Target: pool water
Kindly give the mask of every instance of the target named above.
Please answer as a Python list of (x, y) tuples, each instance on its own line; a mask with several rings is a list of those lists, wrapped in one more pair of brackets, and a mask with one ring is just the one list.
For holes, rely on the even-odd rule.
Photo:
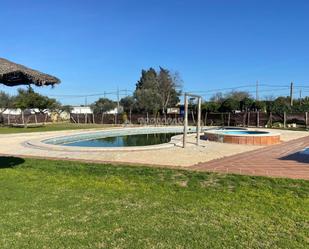
[(230, 135), (261, 135), (265, 134), (264, 135), (269, 133), (270, 132), (258, 131), (251, 131), (245, 130), (231, 131), (232, 130), (223, 132), (223, 134)]
[(116, 147), (139, 146), (143, 146), (161, 144), (170, 142), (172, 136), (178, 135), (181, 133), (154, 133), (152, 134), (146, 134), (124, 135), (111, 137), (99, 138), (88, 140), (77, 141), (63, 144), (63, 145), (68, 146), (92, 147)]

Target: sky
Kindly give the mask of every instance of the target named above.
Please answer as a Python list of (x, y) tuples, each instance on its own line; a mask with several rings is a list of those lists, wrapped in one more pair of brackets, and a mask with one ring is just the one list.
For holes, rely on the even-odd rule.
[[(105, 92), (113, 92), (126, 89), (128, 94), (134, 89), (142, 69), (164, 67), (179, 73), (183, 81), (183, 91), (199, 92), (207, 99), (216, 89), (235, 88), (239, 86), (251, 86), (241, 90), (255, 91), (253, 86), (259, 81), (260, 96), (288, 94), (288, 86), (292, 80), (295, 85), (295, 95), (301, 89), (303, 95), (309, 95), (309, 1), (271, 0), (177, 0), (54, 0), (0, 0), (1, 12), (0, 56), (13, 61), (56, 76), (63, 82), (54, 88), (34, 88), (39, 92), (58, 99), (65, 104), (85, 104), (85, 98), (80, 95), (99, 95), (86, 98), (89, 103)], [(0, 86), (0, 90), (15, 94), (16, 88)], [(114, 93), (110, 98), (116, 98)]]

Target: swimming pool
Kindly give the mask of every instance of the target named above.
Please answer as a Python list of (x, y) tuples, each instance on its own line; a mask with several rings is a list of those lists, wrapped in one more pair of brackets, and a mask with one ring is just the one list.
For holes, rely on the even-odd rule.
[[(127, 150), (135, 150), (148, 149), (165, 148), (174, 146), (182, 141), (179, 135), (183, 133), (183, 127), (179, 126), (173, 127), (147, 127), (125, 128), (118, 128), (77, 134), (58, 137), (54, 137), (40, 141), (28, 141), (28, 145), (39, 147), (48, 147), (44, 145), (50, 145), (49, 148), (60, 150), (76, 150), (76, 146), (81, 150), (86, 150), (90, 148), (93, 150)], [(196, 127), (189, 127), (188, 133), (196, 132)]]
[(63, 144), (65, 146), (91, 147), (120, 147), (141, 146), (145, 146), (161, 144), (170, 142), (172, 137), (181, 134), (179, 133), (148, 133), (146, 134), (124, 135), (108, 137), (99, 138), (88, 140), (77, 141)]
[(243, 144), (258, 145), (269, 145), (276, 144), (280, 143), (280, 134), (278, 133), (266, 131), (256, 130), (221, 130), (217, 129), (219, 130), (210, 130), (205, 132), (205, 136), (209, 141), (213, 141), (227, 143)]

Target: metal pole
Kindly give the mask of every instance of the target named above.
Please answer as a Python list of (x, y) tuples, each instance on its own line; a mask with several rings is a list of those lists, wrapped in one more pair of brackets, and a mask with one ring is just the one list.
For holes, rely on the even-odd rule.
[(119, 87), (117, 87), (117, 109), (115, 117), (115, 122), (117, 125), (118, 121), (118, 116), (120, 104), (119, 103), (120, 99), (119, 101)]
[(291, 82), (290, 89), (290, 105), (293, 106), (293, 82)]
[(198, 146), (200, 142), (200, 138), (201, 122), (201, 97), (199, 97), (198, 100), (198, 113), (197, 128), (197, 144)]
[(260, 100), (259, 99), (259, 84), (257, 80), (256, 82), (256, 101)]
[(184, 97), (184, 124), (183, 141), (183, 148), (187, 147), (186, 146), (187, 135), (188, 123), (188, 102), (187, 95), (185, 92)]

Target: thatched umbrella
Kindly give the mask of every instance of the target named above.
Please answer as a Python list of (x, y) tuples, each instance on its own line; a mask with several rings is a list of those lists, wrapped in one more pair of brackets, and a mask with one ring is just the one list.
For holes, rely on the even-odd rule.
[(46, 74), (40, 72), (26, 67), (22, 65), (14, 63), (5, 59), (1, 58), (0, 59), (0, 83), (8, 86), (12, 86), (25, 85), (33, 84), (37, 86), (41, 86), (54, 85), (60, 83), (59, 79), (53, 76)]

